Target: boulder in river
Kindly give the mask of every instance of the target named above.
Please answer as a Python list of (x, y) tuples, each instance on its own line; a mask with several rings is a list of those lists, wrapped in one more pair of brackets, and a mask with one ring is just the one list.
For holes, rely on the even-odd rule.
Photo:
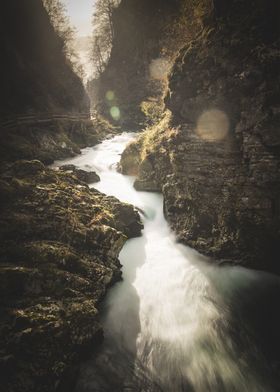
[(101, 181), (100, 180), (100, 178), (98, 174), (94, 171), (88, 171), (81, 169), (77, 168), (75, 165), (71, 164), (68, 164), (60, 166), (60, 170), (68, 172), (74, 174), (79, 180), (89, 184)]

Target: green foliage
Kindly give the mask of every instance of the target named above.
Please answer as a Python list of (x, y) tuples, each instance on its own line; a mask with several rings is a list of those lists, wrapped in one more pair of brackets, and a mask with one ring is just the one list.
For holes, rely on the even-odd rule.
[(164, 104), (162, 100), (156, 100), (158, 99), (149, 98), (148, 100), (144, 101), (141, 102), (140, 106), (141, 110), (144, 114), (147, 120), (146, 120), (149, 125), (154, 124), (159, 121), (160, 121), (163, 115), (164, 109)]
[(157, 148), (157, 146), (161, 144), (163, 138), (170, 137), (176, 131), (172, 128), (170, 124), (171, 120), (171, 113), (169, 110), (165, 110), (165, 111), (161, 116), (161, 120), (155, 124), (146, 128), (144, 132), (142, 132), (140, 136), (134, 143), (137, 145), (138, 151), (140, 151), (140, 161), (142, 162), (145, 158), (148, 155)]
[(94, 30), (93, 31), (90, 53), (90, 58), (92, 62), (94, 68), (95, 74), (100, 75), (103, 71), (107, 63), (108, 59), (110, 55), (112, 44), (114, 36), (113, 15), (114, 10), (117, 6), (120, 0), (97, 0), (95, 6), (95, 10), (92, 21)]

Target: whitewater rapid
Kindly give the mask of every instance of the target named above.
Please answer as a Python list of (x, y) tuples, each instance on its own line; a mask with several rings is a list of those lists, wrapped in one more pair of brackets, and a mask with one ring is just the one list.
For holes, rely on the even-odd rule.
[[(92, 359), (83, 365), (76, 392), (156, 391), (173, 392), (189, 391), (200, 392), (214, 391), (251, 392), (276, 391), (274, 368), (258, 345), (259, 331), (255, 329), (256, 323), (262, 324), (262, 317), (258, 317), (258, 312), (262, 312), (277, 291), (279, 295), (279, 279), (271, 275), (235, 266), (220, 267), (190, 248), (177, 243), (163, 215), (163, 200), (160, 194), (136, 191), (133, 187), (134, 178), (120, 174), (116, 171), (120, 156), (127, 143), (136, 136), (129, 133), (123, 133), (92, 148), (83, 149), (82, 155), (59, 163), (72, 163), (83, 169), (97, 171), (102, 180), (93, 186), (102, 192), (134, 205), (144, 212), (142, 217), (144, 228), (142, 237), (128, 240), (119, 256), (123, 269), (123, 281), (116, 284), (110, 291), (105, 299), (102, 314), (105, 337), (104, 343)], [(263, 301), (264, 292), (268, 299)]]

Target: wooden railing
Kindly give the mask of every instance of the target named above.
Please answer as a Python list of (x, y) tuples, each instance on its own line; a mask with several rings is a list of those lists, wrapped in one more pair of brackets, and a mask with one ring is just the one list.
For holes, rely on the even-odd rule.
[(16, 115), (4, 118), (0, 120), (0, 126), (3, 128), (12, 128), (17, 127), (21, 125), (33, 125), (38, 124), (49, 123), (55, 121), (63, 121), (65, 120), (70, 121), (74, 121), (89, 120), (92, 118), (91, 113), (69, 113), (65, 114), (57, 113), (38, 113), (34, 114), (24, 114)]

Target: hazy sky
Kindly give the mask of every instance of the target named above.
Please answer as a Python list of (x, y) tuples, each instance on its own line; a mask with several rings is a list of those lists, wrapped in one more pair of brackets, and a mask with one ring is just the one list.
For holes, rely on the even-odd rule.
[(96, 0), (62, 0), (66, 7), (71, 20), (71, 24), (75, 26), (78, 31), (78, 36), (83, 36), (90, 35), (92, 31), (91, 21), (93, 10), (93, 5)]

